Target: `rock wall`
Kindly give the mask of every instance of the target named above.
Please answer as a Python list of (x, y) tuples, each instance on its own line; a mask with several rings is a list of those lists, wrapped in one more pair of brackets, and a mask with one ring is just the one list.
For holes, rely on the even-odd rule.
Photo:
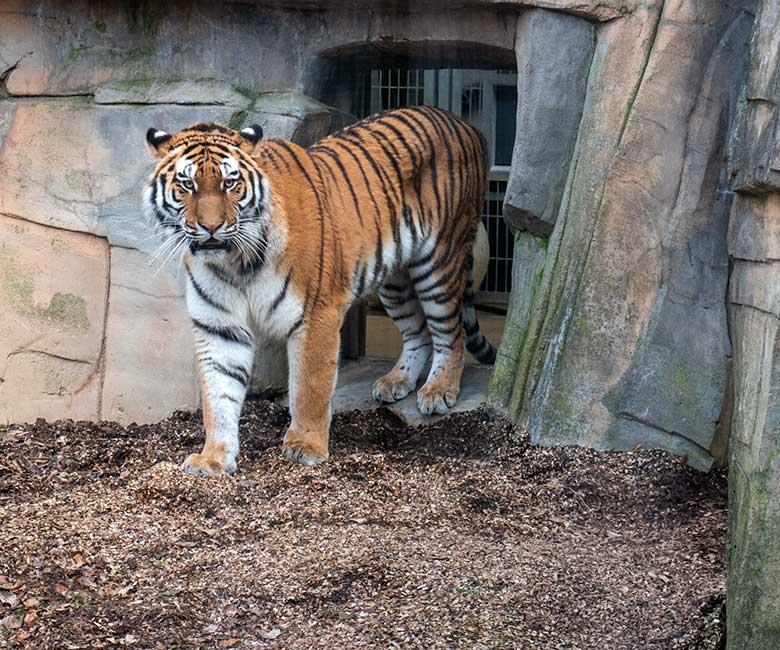
[(780, 596), (777, 586), (780, 575), (780, 145), (780, 39), (780, 1), (766, 0), (759, 9), (750, 51), (751, 64), (739, 111), (730, 176), (732, 187), (737, 193), (732, 209), (728, 246), (734, 262), (730, 290), (732, 337), (734, 348), (734, 418), (729, 461), (730, 519), (729, 566), (727, 621), (729, 650), (767, 650), (780, 647)]
[[(663, 447), (688, 456), (690, 463), (703, 468), (711, 464), (710, 446), (719, 423), (731, 353), (726, 305), (729, 264), (726, 236), (732, 196), (727, 182), (725, 145), (744, 77), (755, 2), (747, 1), (710, 2), (649, 2), (629, 16), (595, 27), (595, 49), (587, 74), (587, 89), (564, 187), (556, 173), (540, 175), (544, 186), (506, 198), (535, 226), (516, 225), (537, 234), (554, 221), (542, 279), (534, 288), (533, 305), (520, 342), (506, 338), (499, 355), (514, 358), (513, 382), (496, 373), (491, 399), (527, 423), (534, 441), (550, 443), (577, 443), (602, 448)], [(527, 164), (513, 169), (509, 186), (532, 187)], [(550, 125), (539, 121), (540, 139), (548, 136)], [(567, 120), (575, 118), (578, 107), (568, 107)], [(559, 203), (554, 215), (542, 207)]]

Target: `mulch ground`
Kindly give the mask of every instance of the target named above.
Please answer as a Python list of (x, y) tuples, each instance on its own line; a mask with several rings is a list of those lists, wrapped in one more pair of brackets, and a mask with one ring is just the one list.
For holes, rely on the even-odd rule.
[(726, 483), (723, 473), (700, 474), (662, 452), (605, 453), (576, 448), (534, 448), (508, 423), (479, 411), (443, 419), (419, 429), (409, 429), (387, 411), (338, 415), (333, 422), (330, 462), (310, 470), (281, 459), (278, 448), (288, 420), (285, 408), (260, 400), (247, 405), (242, 422), (242, 452), (236, 477), (212, 480), (181, 474), (177, 463), (202, 442), (199, 417), (180, 414), (155, 426), (60, 422), (0, 428), (0, 646), (63, 650), (81, 648), (286, 648), (350, 650), (361, 648), (713, 650), (721, 646), (725, 583)]

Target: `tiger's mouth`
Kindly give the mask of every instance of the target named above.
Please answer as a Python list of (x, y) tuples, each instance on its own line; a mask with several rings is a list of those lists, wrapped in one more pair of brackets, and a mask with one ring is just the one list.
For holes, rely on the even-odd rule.
[(203, 250), (213, 251), (220, 250), (227, 250), (230, 246), (229, 240), (223, 240), (212, 238), (201, 242), (193, 242), (191, 245), (192, 252)]

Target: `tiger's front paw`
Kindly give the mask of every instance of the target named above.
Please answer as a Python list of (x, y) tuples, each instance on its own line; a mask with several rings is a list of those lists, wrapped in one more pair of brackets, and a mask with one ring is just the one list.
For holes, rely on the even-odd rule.
[(327, 445), (327, 435), (302, 434), (290, 428), (285, 436), (282, 448), (282, 454), (289, 459), (307, 466), (312, 466), (326, 461), (329, 457)]
[(181, 468), (184, 472), (195, 475), (208, 477), (233, 474), (236, 470), (236, 464), (235, 459), (225, 456), (221, 459), (214, 456), (201, 453), (193, 453), (188, 456), (182, 464)]
[(396, 373), (391, 372), (377, 380), (373, 385), (372, 394), (373, 398), (377, 401), (385, 403), (392, 403), (403, 399), (413, 391), (415, 387), (415, 383), (409, 377)]

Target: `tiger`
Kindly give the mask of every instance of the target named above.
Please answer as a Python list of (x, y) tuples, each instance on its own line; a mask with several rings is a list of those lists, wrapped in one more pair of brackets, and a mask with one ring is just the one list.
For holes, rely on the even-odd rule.
[(424, 415), (446, 414), (458, 400), (466, 348), (480, 363), (493, 364), (497, 352), (479, 330), (472, 285), (472, 249), (480, 218), (486, 178), (487, 146), (481, 131), (446, 110), (422, 106), (397, 109), (368, 117), (305, 148), (290, 141), (264, 138), (261, 125), (236, 130), (213, 122), (198, 122), (174, 134), (152, 128), (146, 134), (147, 145), (158, 161), (143, 191), (146, 211), (162, 238), (164, 251), (179, 251), (186, 284), (185, 301), (193, 329), (205, 435), (202, 451), (188, 455), (181, 467), (187, 473), (209, 476), (234, 473), (237, 467), (239, 421), (257, 346), (270, 339), (285, 340), (289, 364), (288, 391), (290, 422), (282, 443), (282, 455), (308, 466), (328, 460), (331, 405), (339, 365), (340, 327), (351, 304), (375, 293), (402, 335), (402, 352), (392, 369), (373, 384), (372, 398), (385, 404), (404, 399), (414, 390), (429, 360), (430, 370), (415, 396), (419, 410)]

